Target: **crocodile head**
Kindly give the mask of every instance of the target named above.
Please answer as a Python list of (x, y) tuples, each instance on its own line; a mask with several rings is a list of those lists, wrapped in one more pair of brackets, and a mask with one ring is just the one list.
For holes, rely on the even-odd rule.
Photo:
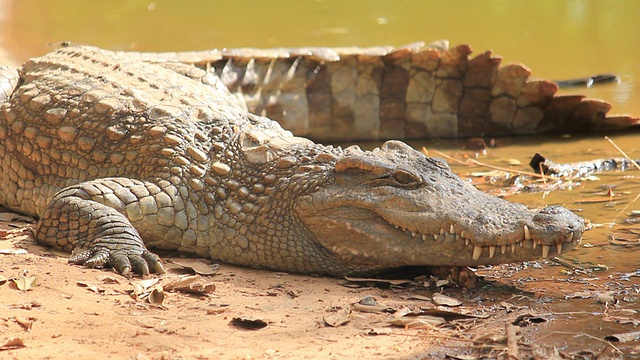
[(536, 210), (483, 193), (453, 174), (446, 162), (426, 156), (401, 142), (391, 140), (372, 152), (348, 151), (335, 163), (332, 180), (320, 187), (317, 191), (299, 198), (295, 210), (316, 241), (336, 259), (336, 263), (345, 264), (349, 272), (364, 273), (405, 266), (473, 266), (526, 261), (560, 254), (572, 249), (580, 242), (585, 227), (584, 220), (561, 206), (551, 206)]

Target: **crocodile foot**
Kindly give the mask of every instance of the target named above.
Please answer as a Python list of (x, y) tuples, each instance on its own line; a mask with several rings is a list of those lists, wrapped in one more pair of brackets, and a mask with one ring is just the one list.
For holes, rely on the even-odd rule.
[(119, 273), (125, 276), (129, 275), (131, 271), (143, 275), (148, 275), (151, 268), (155, 273), (164, 274), (165, 270), (158, 255), (150, 252), (145, 249), (141, 254), (130, 249), (126, 250), (122, 249), (108, 250), (104, 248), (92, 249), (84, 250), (79, 253), (75, 254), (69, 258), (69, 263), (95, 268), (112, 267)]
[[(118, 202), (111, 196), (114, 192), (108, 186), (121, 190), (128, 189), (114, 181), (103, 180), (83, 183), (68, 187), (57, 193), (40, 218), (35, 231), (38, 242), (43, 243), (72, 252), (74, 255), (69, 259), (70, 263), (83, 265), (94, 268), (112, 267), (119, 273), (127, 275), (132, 272), (147, 276), (151, 271), (164, 274), (164, 268), (158, 255), (148, 251), (139, 233), (127, 217), (123, 214), (124, 208), (115, 204), (108, 205), (101, 202)], [(122, 197), (126, 192), (120, 191)], [(96, 191), (99, 187), (102, 191)]]

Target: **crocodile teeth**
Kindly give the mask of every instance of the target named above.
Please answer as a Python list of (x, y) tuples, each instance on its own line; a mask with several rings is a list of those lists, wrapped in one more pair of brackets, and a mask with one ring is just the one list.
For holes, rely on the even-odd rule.
[(426, 234), (422, 234), (422, 238), (424, 242), (425, 241), (427, 240), (427, 235)]
[(504, 254), (505, 254), (507, 246), (506, 245), (502, 245), (501, 248), (501, 253)]
[(473, 254), (472, 258), (474, 259), (472, 260), (478, 260), (482, 254), (483, 248), (479, 246), (474, 246)]
[(535, 249), (537, 246), (537, 242), (535, 240), (531, 240), (532, 242), (532, 249)]
[(572, 231), (567, 237), (565, 241), (568, 242), (573, 241), (573, 238), (574, 234)]
[(495, 254), (496, 248), (495, 246), (489, 246), (489, 255), (490, 259), (491, 257), (492, 259)]
[(543, 258), (547, 258), (548, 255), (550, 250), (550, 246), (548, 245), (542, 245), (542, 254)]
[(556, 247), (558, 255), (562, 253), (562, 245), (563, 244), (559, 243), (555, 245), (557, 246)]
[(412, 237), (415, 237), (416, 235), (416, 233), (412, 231), (411, 232)]
[(531, 236), (530, 231), (528, 227), (529, 226), (524, 225), (523, 227), (524, 231), (524, 237), (526, 240), (530, 240), (532, 239)]
[(450, 225), (450, 227), (449, 231), (451, 234), (455, 233), (455, 229), (454, 225)]
[(465, 246), (468, 246), (470, 242), (470, 240), (465, 238)]
[(466, 237), (464, 235), (464, 231), (461, 231), (460, 236), (462, 238)]
[(515, 253), (516, 248), (516, 244), (514, 243), (515, 244), (511, 244), (511, 249), (512, 253)]
[(446, 232), (442, 229), (440, 229), (440, 235), (444, 235), (445, 233)]

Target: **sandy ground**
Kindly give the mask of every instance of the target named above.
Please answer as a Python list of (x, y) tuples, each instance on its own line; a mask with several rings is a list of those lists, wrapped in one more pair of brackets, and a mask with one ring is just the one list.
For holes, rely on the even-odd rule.
[[(223, 264), (214, 275), (184, 275), (184, 267), (178, 267), (175, 262), (206, 271), (210, 262), (204, 259), (184, 259), (175, 254), (162, 254), (166, 266), (175, 268), (162, 276), (125, 278), (109, 270), (91, 269), (67, 264), (67, 254), (55, 252), (34, 243), (25, 218), (6, 212), (0, 215), (0, 359), (277, 359), (425, 359), (449, 357), (455, 359), (506, 358), (508, 354), (520, 354), (521, 358), (559, 358), (558, 348), (568, 353), (587, 350), (595, 354), (611, 352), (614, 348), (597, 341), (578, 343), (573, 337), (560, 341), (544, 323), (564, 325), (573, 330), (577, 316), (550, 316), (548, 308), (549, 303), (563, 303), (562, 295), (548, 293), (550, 283), (532, 277), (513, 266), (494, 268), (473, 290), (435, 283), (428, 277), (411, 277), (409, 282), (358, 282), (237, 267)], [(196, 293), (166, 289), (172, 281), (186, 276), (197, 279)], [(378, 302), (363, 307), (358, 301), (372, 297)], [(594, 285), (583, 283), (576, 290), (593, 291)], [(566, 304), (573, 312), (581, 307), (579, 302)], [(157, 289), (150, 297), (137, 289)], [(257, 325), (260, 329), (245, 329), (244, 324)], [(433, 296), (441, 293), (452, 298), (437, 299)], [(410, 311), (421, 316), (402, 315)], [(148, 284), (158, 278), (158, 286)], [(584, 314), (591, 322), (594, 315)], [(567, 342), (578, 346), (571, 349)]]
[[(18, 338), (25, 347), (0, 351), (0, 359), (74, 359), (78, 358), (141, 359), (217, 359), (292, 358), (343, 359), (364, 356), (368, 358), (388, 358), (425, 355), (437, 340), (425, 338), (420, 331), (386, 326), (386, 320), (394, 316), (384, 313), (348, 312), (353, 304), (366, 295), (373, 295), (395, 310), (410, 305), (414, 307), (434, 307), (424, 300), (406, 300), (411, 295), (420, 294), (402, 289), (352, 288), (341, 286), (339, 279), (288, 274), (223, 265), (215, 275), (204, 279), (216, 285), (213, 293), (196, 295), (182, 292), (166, 292), (161, 306), (132, 298), (133, 283), (141, 283), (141, 278), (128, 279), (106, 270), (90, 269), (68, 265), (66, 258), (37, 245), (25, 234), (0, 242), (0, 249), (26, 248), (27, 254), (0, 255), (0, 275), (7, 279), (22, 279), (23, 282), (8, 281), (0, 286), (0, 346)], [(245, 330), (230, 324), (235, 317), (266, 321), (266, 327), (259, 330)], [(349, 320), (347, 324), (337, 327), (327, 326), (323, 318), (331, 315), (338, 316), (338, 322)], [(386, 335), (366, 335), (373, 328), (385, 328)], [(178, 276), (167, 273), (164, 280)], [(192, 260), (203, 264), (206, 260)]]

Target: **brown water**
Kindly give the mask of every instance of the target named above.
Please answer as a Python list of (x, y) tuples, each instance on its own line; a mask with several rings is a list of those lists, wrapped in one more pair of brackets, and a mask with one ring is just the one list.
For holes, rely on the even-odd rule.
[[(535, 77), (554, 79), (574, 78), (601, 73), (615, 73), (621, 78), (619, 83), (587, 89), (575, 89), (564, 93), (581, 93), (613, 103), (613, 113), (640, 114), (640, 47), (637, 43), (640, 32), (640, 1), (597, 0), (481, 1), (391, 1), (377, 0), (355, 1), (322, 0), (314, 1), (152, 1), (7, 0), (0, 11), (1, 43), (10, 61), (16, 63), (51, 50), (49, 43), (64, 41), (94, 45), (113, 50), (170, 51), (238, 47), (349, 46), (401, 45), (419, 40), (430, 41), (446, 38), (453, 44), (468, 43), (478, 52), (490, 49), (504, 56), (506, 62), (522, 62), (533, 69)], [(596, 247), (581, 247), (566, 257), (584, 264), (606, 265), (605, 269), (596, 274), (598, 285), (604, 280), (620, 281), (622, 288), (637, 293), (623, 306), (638, 309), (638, 276), (624, 280), (622, 274), (636, 271), (640, 266), (640, 247), (637, 242), (631, 246), (610, 245), (609, 240), (613, 233), (628, 226), (621, 223), (631, 211), (640, 209), (640, 201), (632, 202), (640, 192), (640, 170), (624, 173), (612, 172), (598, 175), (599, 179), (576, 181), (575, 187), (569, 191), (522, 193), (507, 198), (534, 207), (553, 204), (564, 204), (599, 226), (584, 235), (584, 242)], [(523, 163), (519, 168), (525, 170), (530, 157), (537, 152), (557, 162), (569, 162), (619, 156), (618, 152), (600, 134), (589, 137), (578, 136), (499, 139), (499, 146), (480, 160), (504, 166), (504, 159), (516, 159)], [(595, 191), (602, 185), (616, 185), (615, 192), (627, 195), (613, 202), (579, 203), (581, 199), (596, 197)], [(640, 158), (640, 134), (612, 135), (615, 141), (634, 158)], [(461, 142), (414, 142), (415, 147), (428, 146), (458, 156)], [(579, 303), (557, 301), (555, 311), (562, 311), (577, 306), (593, 312), (603, 311), (600, 305), (590, 300)], [(539, 279), (552, 279), (560, 275), (558, 268), (545, 267), (532, 273)], [(597, 335), (613, 327), (585, 319), (582, 332), (598, 327)], [(455, 165), (454, 170), (461, 174), (479, 170)], [(554, 330), (563, 329), (561, 322), (556, 322)]]

